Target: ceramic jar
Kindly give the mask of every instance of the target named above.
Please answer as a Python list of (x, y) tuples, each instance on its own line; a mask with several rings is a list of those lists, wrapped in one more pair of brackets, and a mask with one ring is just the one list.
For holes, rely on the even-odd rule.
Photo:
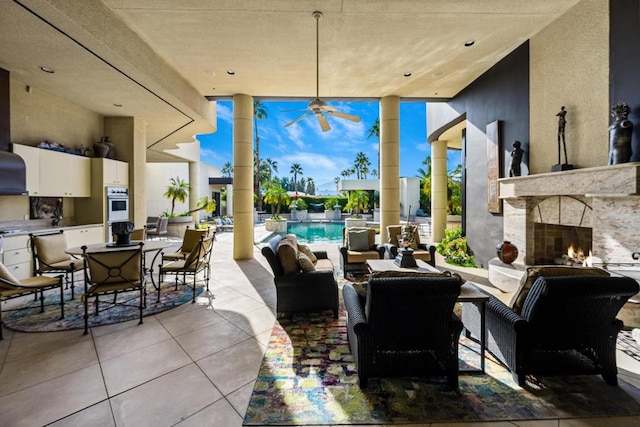
[(516, 246), (509, 241), (504, 241), (496, 246), (497, 255), (501, 262), (506, 263), (504, 264), (509, 264), (513, 263), (516, 259), (518, 255), (518, 250)]

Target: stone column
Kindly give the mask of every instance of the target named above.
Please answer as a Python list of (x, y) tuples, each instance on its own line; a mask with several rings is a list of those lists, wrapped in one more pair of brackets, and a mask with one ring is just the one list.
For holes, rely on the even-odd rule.
[[(200, 162), (189, 162), (188, 166), (189, 170), (189, 184), (190, 188), (189, 195), (189, 210), (191, 211), (195, 210), (198, 206), (198, 202), (200, 198)], [(196, 225), (199, 223), (200, 211), (191, 213), (192, 219)]]
[(431, 179), (432, 183), (431, 188), (431, 216), (432, 242), (440, 242), (445, 236), (444, 231), (447, 225), (447, 210), (448, 206), (447, 191), (447, 141), (438, 140), (433, 142), (431, 147), (432, 163)]
[(249, 259), (253, 258), (254, 229), (253, 218), (253, 175), (254, 171), (253, 164), (253, 97), (242, 94), (237, 94), (233, 96), (234, 108), (233, 147), (234, 176), (233, 199), (234, 234), (233, 239), (233, 259), (238, 260)]
[(385, 96), (380, 102), (380, 196), (380, 242), (383, 243), (387, 242), (386, 225), (400, 224), (400, 203), (399, 170), (399, 97), (395, 96)]

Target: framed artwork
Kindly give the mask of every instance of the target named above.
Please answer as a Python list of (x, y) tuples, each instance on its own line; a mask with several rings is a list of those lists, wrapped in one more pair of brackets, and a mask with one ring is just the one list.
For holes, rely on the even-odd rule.
[(499, 197), (499, 187), (498, 180), (501, 175), (501, 163), (502, 165), (501, 150), (502, 146), (501, 141), (501, 122), (497, 120), (486, 125), (487, 147), (487, 199), (488, 212), (496, 214), (502, 213), (502, 202)]
[(58, 218), (62, 217), (62, 198), (50, 197), (30, 197), (30, 219), (44, 219), (57, 217)]

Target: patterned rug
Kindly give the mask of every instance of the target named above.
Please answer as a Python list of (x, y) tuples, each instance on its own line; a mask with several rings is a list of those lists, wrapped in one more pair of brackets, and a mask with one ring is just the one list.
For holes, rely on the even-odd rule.
[[(297, 316), (276, 323), (252, 393), (244, 421), (244, 426), (275, 425), (317, 425), (390, 424), (516, 420), (623, 416), (640, 415), (640, 390), (622, 381), (619, 387), (610, 387), (598, 376), (545, 377), (540, 379), (530, 378), (525, 390), (513, 381), (509, 372), (487, 353), (486, 375), (460, 373), (458, 393), (449, 388), (444, 377), (370, 379), (367, 390), (361, 390), (347, 338), (344, 309), (341, 313), (339, 320), (333, 320), (330, 312)], [(479, 363), (479, 348), (475, 343), (462, 337), (460, 343), (460, 369), (478, 368)]]
[[(23, 303), (5, 312), (4, 306), (2, 314), (3, 326), (12, 330), (24, 332), (49, 332), (84, 328), (84, 302), (76, 287), (75, 300), (70, 300), (70, 290), (65, 291), (64, 302), (65, 318), (60, 320), (59, 295), (59, 290), (52, 290), (45, 293), (45, 312), (40, 314), (40, 303), (31, 297), (25, 297)], [(157, 302), (157, 291), (151, 285), (147, 285), (147, 305), (143, 312), (144, 317), (162, 312), (192, 301), (192, 287), (178, 286), (177, 292), (173, 283), (166, 282), (161, 288), (160, 302)], [(139, 294), (135, 292), (128, 292), (119, 295), (117, 302), (127, 302), (135, 306), (129, 306), (118, 305), (105, 311), (101, 311), (98, 316), (94, 316), (95, 311), (94, 298), (89, 299), (89, 327), (111, 324), (137, 319), (140, 314), (137, 307)], [(113, 300), (113, 296), (100, 296), (101, 310)], [(196, 291), (196, 296), (200, 294), (205, 287), (197, 284)]]

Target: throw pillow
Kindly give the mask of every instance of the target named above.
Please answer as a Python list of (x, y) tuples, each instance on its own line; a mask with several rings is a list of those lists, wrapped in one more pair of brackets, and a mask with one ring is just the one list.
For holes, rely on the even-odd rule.
[(298, 244), (298, 250), (307, 256), (315, 266), (316, 262), (317, 264), (317, 258), (316, 256), (310, 248), (306, 245)]
[[(9, 270), (4, 264), (0, 263), (0, 278), (12, 283), (19, 284), (20, 282)], [(0, 289), (10, 290), (15, 288), (1, 281), (0, 282)]]
[(277, 255), (283, 269), (285, 275), (299, 272), (298, 258), (297, 243), (294, 243), (293, 240), (285, 237), (279, 243), (277, 249)]
[(527, 268), (520, 282), (520, 285), (514, 294), (509, 305), (515, 313), (520, 314), (527, 296), (533, 284), (538, 277), (543, 276), (547, 277), (570, 276), (609, 276), (608, 272), (602, 269), (594, 267), (553, 266), (536, 266)]
[(300, 268), (303, 272), (306, 272), (315, 271), (315, 266), (311, 260), (307, 256), (307, 255), (302, 252), (298, 252), (298, 264)]
[[(412, 238), (409, 242), (409, 247), (415, 250), (419, 249), (418, 248), (418, 243)], [(397, 235), (397, 240), (399, 244), (398, 246), (400, 247), (404, 246), (402, 244), (403, 240), (402, 239), (402, 235)]]
[(348, 233), (348, 250), (353, 251), (364, 251), (369, 250), (369, 241), (368, 230), (350, 230)]

